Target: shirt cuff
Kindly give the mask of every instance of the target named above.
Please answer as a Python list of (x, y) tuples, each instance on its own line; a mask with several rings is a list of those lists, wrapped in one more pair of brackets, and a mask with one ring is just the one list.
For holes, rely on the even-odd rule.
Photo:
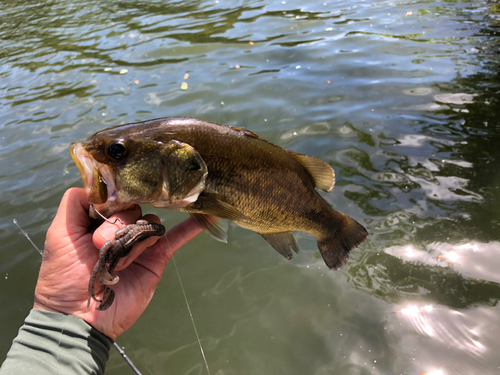
[(108, 337), (98, 331), (80, 318), (74, 316), (32, 309), (29, 314), (14, 341), (5, 361), (0, 369), (0, 375), (14, 374), (18, 375), (27, 374), (53, 375), (58, 374), (103, 374), (109, 355), (109, 351), (113, 341)]

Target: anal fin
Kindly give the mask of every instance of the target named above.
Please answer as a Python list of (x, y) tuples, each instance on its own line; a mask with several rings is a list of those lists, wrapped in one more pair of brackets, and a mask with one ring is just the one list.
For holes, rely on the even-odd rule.
[(262, 234), (260, 235), (277, 251), (287, 259), (289, 260), (293, 258), (292, 249), (297, 253), (299, 252), (299, 246), (292, 232), (284, 232), (280, 233)]
[(227, 220), (222, 219), (214, 216), (202, 214), (194, 213), (190, 213), (191, 216), (200, 227), (211, 236), (215, 239), (221, 242), (227, 243), (227, 238), (228, 224)]

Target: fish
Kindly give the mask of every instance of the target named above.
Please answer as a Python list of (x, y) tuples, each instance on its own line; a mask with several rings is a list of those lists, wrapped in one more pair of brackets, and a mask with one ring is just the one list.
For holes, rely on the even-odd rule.
[(335, 271), (346, 264), (351, 250), (362, 244), (368, 236), (366, 229), (354, 219), (336, 210), (320, 196), (317, 190), (331, 192), (335, 183), (335, 173), (331, 166), (322, 160), (284, 149), (241, 127), (233, 127), (193, 118), (169, 117), (112, 127), (98, 132), (83, 142), (72, 143), (69, 148), (70, 154), (78, 168), (88, 197), (96, 212), (91, 212), (91, 217), (97, 218), (96, 211), (106, 217), (137, 204), (147, 204), (157, 207), (189, 213), (202, 229), (219, 241), (227, 242), (228, 219), (241, 227), (258, 233), (279, 253), (289, 260), (300, 250), (292, 231), (306, 232), (314, 236), (325, 264)]

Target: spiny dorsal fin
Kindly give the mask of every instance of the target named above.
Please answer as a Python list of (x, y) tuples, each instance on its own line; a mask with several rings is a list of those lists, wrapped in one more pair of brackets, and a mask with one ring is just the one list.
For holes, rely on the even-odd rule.
[(293, 258), (293, 255), (290, 249), (291, 247), (297, 254), (299, 251), (299, 247), (297, 242), (292, 232), (284, 232), (280, 233), (260, 234), (272, 247), (287, 259), (289, 260)]
[(328, 192), (332, 190), (334, 186), (335, 182), (335, 173), (331, 166), (322, 160), (312, 157), (307, 156), (302, 154), (292, 153), (292, 156), (301, 163), (313, 179), (315, 187), (318, 189)]
[(230, 127), (237, 131), (242, 132), (247, 136), (254, 138), (260, 139), (260, 138), (257, 134), (242, 127)]

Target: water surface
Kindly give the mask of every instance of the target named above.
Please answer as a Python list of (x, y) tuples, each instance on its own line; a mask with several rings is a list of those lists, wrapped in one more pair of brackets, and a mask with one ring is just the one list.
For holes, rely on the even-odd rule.
[[(246, 128), (283, 147), (323, 159), (335, 169), (338, 183), (332, 193), (323, 195), (328, 202), (365, 225), (371, 235), (340, 272), (329, 271), (320, 258), (314, 238), (297, 233), (302, 252), (287, 262), (256, 234), (232, 225), (227, 246), (202, 233), (175, 256), (212, 374), (498, 374), (499, 370), (500, 222), (500, 156), (498, 52), (500, 9), (494, 1), (269, 1), (33, 1), (5, 0), (0, 11), (0, 280), (0, 353), (3, 358), (30, 308), (41, 257), (11, 222), (15, 217), (40, 247), (64, 190), (82, 183), (66, 147), (108, 126), (168, 116), (189, 116)], [(117, 341), (144, 374), (207, 374), (175, 271), (170, 262), (153, 301), (140, 321)], [(113, 350), (106, 374), (133, 373)], [(186, 216), (179, 213), (156, 210), (168, 228)]]

